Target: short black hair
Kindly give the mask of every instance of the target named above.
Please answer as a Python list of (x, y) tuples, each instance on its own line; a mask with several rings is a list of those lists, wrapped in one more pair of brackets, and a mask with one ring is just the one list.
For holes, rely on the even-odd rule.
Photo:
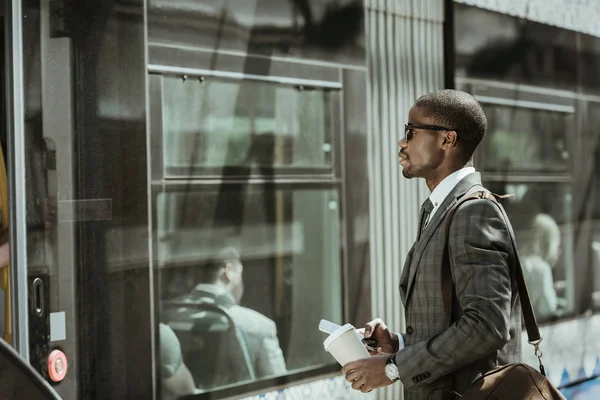
[(462, 147), (463, 161), (468, 162), (471, 158), (477, 147), (482, 140), (487, 130), (487, 119), (481, 106), (474, 97), (467, 93), (462, 91), (449, 89), (443, 89), (419, 97), (415, 102), (415, 106), (425, 109), (429, 117), (433, 118), (438, 124), (456, 131), (457, 135), (461, 140), (457, 142)]
[(225, 247), (203, 264), (201, 268), (202, 272), (199, 277), (200, 282), (205, 283), (213, 283), (220, 279), (222, 270), (226, 264), (240, 262), (240, 256), (238, 250), (233, 247)]

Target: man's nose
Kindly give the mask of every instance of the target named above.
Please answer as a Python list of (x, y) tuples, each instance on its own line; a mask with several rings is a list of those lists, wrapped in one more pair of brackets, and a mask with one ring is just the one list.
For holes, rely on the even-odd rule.
[(401, 138), (398, 142), (398, 147), (403, 148), (405, 148), (407, 146), (407, 142), (406, 137)]

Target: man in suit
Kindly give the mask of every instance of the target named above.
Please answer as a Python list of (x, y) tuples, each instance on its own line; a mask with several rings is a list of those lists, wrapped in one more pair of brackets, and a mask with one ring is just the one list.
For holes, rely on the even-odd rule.
[[(243, 279), (243, 267), (239, 253), (235, 248), (228, 247), (220, 251), (214, 262), (205, 267), (205, 273), (201, 280), (190, 294), (189, 298), (195, 300), (203, 298), (208, 299), (225, 308), (243, 336), (256, 378), (264, 378), (283, 375), (287, 373), (286, 363), (278, 340), (276, 323), (266, 316), (254, 310), (240, 305), (244, 290)], [(245, 369), (241, 364), (235, 367)]]
[(368, 358), (347, 364), (341, 369), (354, 389), (366, 392), (402, 381), (406, 400), (442, 399), (449, 390), (461, 393), (480, 375), (501, 364), (516, 362), (520, 359), (521, 312), (514, 272), (516, 261), (509, 234), (512, 229), (504, 211), (487, 199), (472, 200), (461, 206), (453, 216), (450, 231), (449, 251), (452, 276), (455, 284), (453, 319), (449, 325), (446, 317), (442, 295), (441, 269), (445, 236), (445, 220), (451, 208), (465, 195), (483, 190), (480, 174), (472, 168), (472, 155), (484, 136), (487, 126), (485, 114), (476, 100), (467, 93), (453, 90), (443, 90), (421, 96), (410, 110), (404, 138), (399, 143), (399, 156), (404, 178), (424, 178), (431, 193), (421, 209), (418, 236), (406, 259), (400, 281), (400, 294), (405, 308), (406, 332), (401, 334), (392, 333), (381, 319), (376, 319), (366, 324), (364, 336), (378, 339), (378, 349)]

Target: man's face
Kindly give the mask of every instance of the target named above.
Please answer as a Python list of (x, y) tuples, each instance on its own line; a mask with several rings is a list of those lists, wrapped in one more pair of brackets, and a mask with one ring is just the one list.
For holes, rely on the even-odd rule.
[(244, 292), (243, 277), (243, 266), (241, 262), (232, 262), (227, 264), (227, 273), (229, 281), (228, 283), (228, 287), (230, 291), (236, 300), (239, 305)]
[[(443, 143), (443, 132), (432, 130), (416, 128), (411, 130), (405, 137), (398, 142), (399, 150), (398, 155), (400, 159), (399, 162), (403, 168), (402, 173), (405, 178), (429, 178), (434, 171), (438, 168), (443, 159), (443, 151), (441, 147)], [(438, 126), (439, 124), (432, 118), (427, 116), (424, 110), (414, 105), (409, 112), (407, 125), (418, 125)]]

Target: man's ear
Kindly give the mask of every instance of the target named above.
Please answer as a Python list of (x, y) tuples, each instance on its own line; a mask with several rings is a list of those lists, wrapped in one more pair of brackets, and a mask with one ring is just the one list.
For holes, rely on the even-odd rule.
[(443, 141), (442, 146), (446, 149), (448, 149), (455, 146), (458, 139), (457, 134), (455, 131), (447, 131), (443, 137)]

